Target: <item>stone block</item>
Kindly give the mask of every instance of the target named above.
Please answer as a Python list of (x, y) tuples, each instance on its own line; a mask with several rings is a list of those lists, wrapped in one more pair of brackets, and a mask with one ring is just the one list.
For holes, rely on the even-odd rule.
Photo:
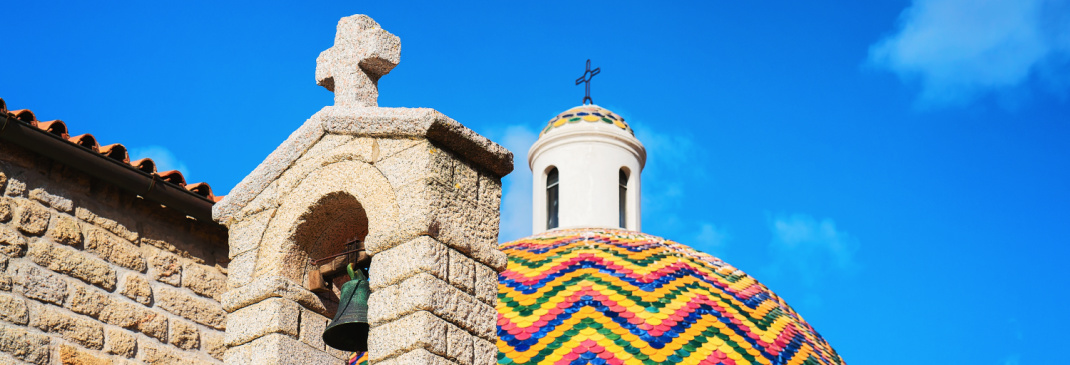
[(369, 338), (369, 352), (371, 361), (376, 362), (400, 355), (416, 349), (424, 349), (436, 354), (445, 356), (447, 352), (447, 329), (450, 325), (442, 319), (427, 311), (418, 311), (388, 323), (373, 326), (370, 331)]
[(113, 220), (99, 216), (92, 212), (82, 207), (75, 207), (75, 216), (79, 219), (102, 228), (129, 242), (138, 242), (138, 234), (129, 230), (123, 225)]
[(29, 192), (29, 198), (37, 201), (56, 210), (69, 213), (73, 211), (73, 203), (70, 199), (49, 193), (39, 187)]
[(156, 339), (160, 341), (164, 341), (167, 339), (168, 329), (168, 318), (164, 314), (153, 311), (144, 311), (135, 328), (140, 332), (148, 336)]
[(228, 231), (229, 257), (232, 259), (237, 256), (254, 250), (260, 245), (265, 230), (274, 213), (273, 209), (249, 216), (238, 222), (232, 224)]
[(227, 268), (228, 272), (227, 284), (228, 289), (239, 288), (248, 284), (252, 281), (256, 265), (258, 251), (254, 250), (233, 257)]
[(97, 318), (103, 309), (110, 304), (111, 300), (105, 293), (93, 288), (72, 283), (69, 287), (69, 295), (65, 307), (74, 312)]
[(222, 295), (222, 306), (228, 312), (232, 313), (247, 306), (275, 297), (289, 299), (317, 313), (326, 314), (326, 310), (317, 296), (302, 286), (286, 278), (279, 276), (264, 276), (245, 286), (229, 291)]
[(480, 173), (479, 182), (478, 202), (480, 206), (495, 211), (500, 211), (500, 206), (502, 194), (502, 188), (501, 179), (492, 175), (485, 173)]
[(227, 347), (224, 340), (224, 335), (217, 331), (204, 331), (202, 334), (202, 348), (212, 357), (222, 361)]
[(213, 363), (192, 357), (190, 353), (177, 351), (170, 347), (164, 346), (152, 341), (140, 339), (138, 345), (138, 360), (145, 364), (152, 365), (199, 365), (210, 364)]
[(163, 341), (167, 341), (167, 316), (148, 309), (136, 304), (122, 299), (116, 298), (107, 305), (101, 311), (98, 318), (106, 323), (118, 326), (124, 328), (138, 331), (150, 337)]
[(423, 349), (417, 349), (386, 360), (375, 362), (378, 365), (406, 365), (410, 364), (433, 365), (451, 365), (456, 364), (444, 358)]
[(382, 158), (374, 164), (386, 177), (392, 186), (397, 187), (422, 179), (429, 178), (443, 185), (453, 185), (453, 164), (455, 160), (450, 152), (441, 149), (424, 139), (417, 139), (412, 145), (389, 156)]
[(372, 326), (381, 325), (418, 311), (427, 311), (476, 335), (494, 337), (493, 327), (488, 335), (486, 332), (486, 323), (496, 324), (497, 314), (495, 309), (477, 300), (472, 296), (453, 287), (444, 281), (423, 272), (399, 284), (373, 291), (369, 299), (369, 320)]
[(3, 293), (0, 293), (0, 320), (6, 321), (18, 325), (27, 325), (29, 318), (28, 307), (24, 300), (15, 296)]
[(272, 181), (269, 185), (252, 200), (245, 208), (243, 208), (240, 214), (242, 221), (247, 220), (253, 215), (261, 214), (267, 211), (277, 208), (279, 204), (278, 200), (279, 192), (279, 181)]
[(174, 314), (191, 320), (198, 323), (217, 329), (223, 329), (226, 315), (219, 303), (205, 299), (197, 298), (182, 290), (166, 287), (158, 287), (156, 293), (156, 306)]
[(8, 198), (4, 197), (0, 197), (0, 223), (7, 222), (12, 219), (13, 211), (13, 202)]
[(498, 272), (503, 272), (506, 268), (508, 263), (508, 259), (507, 255), (495, 246), (485, 245), (480, 245), (475, 248), (471, 254), (476, 261), (488, 266)]
[(126, 268), (140, 272), (146, 272), (146, 263), (137, 246), (130, 242), (117, 237), (102, 230), (98, 229), (91, 229), (86, 231), (86, 238), (85, 249), (98, 255), (111, 262)]
[(300, 324), (299, 340), (317, 349), (326, 348), (326, 346), (322, 339), (322, 335), (325, 330), (327, 325), (331, 321), (329, 318), (306, 309), (302, 309)]
[(200, 348), (200, 336), (196, 325), (184, 321), (171, 319), (170, 324), (170, 339), (168, 343), (184, 350), (190, 350)]
[(14, 277), (14, 284), (26, 297), (41, 301), (62, 305), (67, 294), (67, 283), (58, 275), (46, 270), (42, 270), (34, 266), (24, 265), (20, 265), (16, 270)]
[(229, 348), (225, 354), (225, 364), (232, 365), (261, 364), (299, 365), (304, 364), (339, 364), (340, 361), (323, 350), (314, 348), (287, 335), (281, 334), (270, 334), (245, 344)]
[(32, 201), (24, 200), (19, 202), (19, 216), (17, 222), (18, 230), (30, 236), (37, 236), (43, 234), (47, 229), (51, 215), (51, 212), (45, 207)]
[(427, 236), (420, 237), (398, 246), (379, 253), (372, 257), (371, 269), (370, 286), (373, 291), (387, 286), (394, 285), (418, 273), (428, 273), (440, 279), (448, 280), (449, 256), (447, 252), (451, 250), (446, 246)]
[(475, 300), (473, 307), (473, 315), (467, 318), (465, 324), (469, 324), (468, 330), (477, 336), (490, 341), (497, 341), (496, 328), (498, 313), (495, 308)]
[(33, 241), (29, 246), (28, 256), (34, 262), (55, 272), (62, 273), (100, 287), (110, 291), (115, 288), (116, 280), (116, 274), (110, 265), (103, 261), (78, 250), (63, 246), (54, 245), (47, 240), (38, 239)]
[(497, 306), (497, 300), (499, 281), (499, 273), (493, 269), (485, 265), (477, 263), (475, 266), (476, 276), (475, 295), (478, 300), (493, 307)]
[(128, 358), (132, 358), (136, 355), (137, 345), (137, 341), (134, 334), (118, 328), (110, 327), (105, 327), (105, 341), (104, 352), (110, 354), (121, 356)]
[(49, 231), (49, 237), (54, 241), (65, 245), (78, 247), (83, 241), (83, 237), (78, 222), (73, 218), (67, 215), (59, 214), (52, 221), (52, 227)]
[(498, 349), (494, 342), (478, 338), (473, 338), (474, 350), (473, 365), (493, 365), (497, 364)]
[(63, 338), (87, 348), (98, 350), (102, 349), (104, 343), (103, 326), (98, 322), (87, 319), (61, 309), (47, 305), (36, 304), (31, 307), (32, 315), (29, 325), (43, 331), (58, 334)]
[(457, 288), (470, 294), (475, 294), (474, 290), (476, 278), (475, 266), (479, 265), (465, 255), (455, 250), (448, 250), (449, 262), (449, 282)]
[(450, 325), (447, 329), (447, 349), (446, 358), (461, 365), (472, 365), (473, 357), (473, 337), (466, 331), (455, 326)]
[(112, 365), (113, 363), (110, 359), (96, 356), (93, 354), (74, 346), (63, 344), (60, 347), (58, 352), (61, 364), (82, 365)]
[(295, 337), (299, 335), (299, 319), (301, 312), (301, 306), (290, 300), (282, 298), (270, 298), (254, 305), (248, 306), (232, 313), (226, 317), (228, 331), (225, 335), (226, 344), (233, 347), (244, 344), (272, 333), (280, 333)]
[(474, 201), (478, 201), (479, 183), (480, 183), (479, 174), (467, 161), (459, 160), (454, 162), (454, 186), (458, 197), (464, 200)]
[(30, 332), (24, 328), (0, 324), (0, 351), (10, 354), (14, 358), (38, 365), (45, 365), (50, 363), (51, 343), (49, 336), (43, 334)]
[(121, 294), (143, 305), (148, 306), (152, 304), (153, 298), (151, 286), (148, 280), (141, 275), (134, 273), (128, 273), (123, 276)]
[(14, 178), (10, 178), (5, 191), (5, 195), (13, 197), (20, 197), (25, 195), (27, 188), (26, 183)]
[(177, 256), (161, 251), (159, 251), (149, 259), (149, 264), (152, 268), (150, 275), (154, 280), (174, 286), (181, 286), (182, 266)]
[(17, 231), (6, 226), (0, 226), (0, 253), (13, 257), (21, 257), (25, 254), (27, 245), (24, 237)]
[(218, 269), (198, 264), (189, 263), (184, 266), (183, 272), (182, 285), (187, 288), (200, 295), (217, 300), (222, 293), (226, 288), (226, 276), (220, 273)]

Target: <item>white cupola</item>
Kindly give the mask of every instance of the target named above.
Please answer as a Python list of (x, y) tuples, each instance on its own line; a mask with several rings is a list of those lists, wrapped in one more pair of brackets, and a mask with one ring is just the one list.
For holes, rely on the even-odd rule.
[(646, 160), (646, 150), (622, 117), (597, 105), (582, 105), (570, 109), (551, 119), (529, 151), (528, 161), (533, 174), (533, 234), (557, 228), (619, 228), (640, 231), (640, 176)]

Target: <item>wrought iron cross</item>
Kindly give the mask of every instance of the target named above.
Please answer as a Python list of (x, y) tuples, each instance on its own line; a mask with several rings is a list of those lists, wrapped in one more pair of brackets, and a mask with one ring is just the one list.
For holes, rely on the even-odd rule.
[(585, 96), (583, 100), (583, 104), (589, 102), (593, 105), (593, 100), (590, 96), (590, 82), (593, 77), (594, 76), (600, 73), (600, 68), (596, 68), (593, 70), (591, 70), (591, 62), (589, 58), (586, 63), (586, 68), (585, 73), (581, 77), (576, 80), (576, 85), (583, 83), (585, 83)]

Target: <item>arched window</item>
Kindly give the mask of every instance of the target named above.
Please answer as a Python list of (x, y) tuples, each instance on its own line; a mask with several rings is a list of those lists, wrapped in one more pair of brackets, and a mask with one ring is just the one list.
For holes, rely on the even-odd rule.
[(547, 229), (557, 228), (559, 223), (558, 217), (559, 207), (559, 174), (557, 168), (552, 168), (547, 175), (546, 187), (547, 199)]
[(626, 197), (628, 180), (628, 176), (623, 168), (619, 170), (619, 224), (621, 228), (626, 228)]

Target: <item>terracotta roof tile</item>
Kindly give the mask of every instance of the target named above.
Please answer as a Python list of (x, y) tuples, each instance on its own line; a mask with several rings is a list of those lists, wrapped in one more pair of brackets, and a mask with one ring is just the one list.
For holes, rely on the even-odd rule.
[(152, 174), (156, 173), (156, 164), (152, 159), (148, 158), (144, 158), (131, 162), (130, 164), (139, 170), (147, 173)]
[(96, 137), (88, 133), (71, 137), (66, 123), (60, 120), (56, 120), (44, 122), (38, 121), (33, 112), (27, 109), (9, 111), (5, 101), (0, 97), (0, 114), (6, 114), (34, 127), (60, 137), (71, 143), (82, 147), (92, 152), (97, 153), (128, 165), (143, 172), (156, 175), (164, 180), (182, 187), (213, 202), (219, 202), (223, 196), (215, 196), (207, 183), (201, 182), (187, 185), (186, 180), (182, 173), (176, 170), (158, 173), (156, 162), (149, 158), (144, 158), (131, 162), (127, 148), (122, 144), (117, 143), (101, 146)]
[(126, 147), (124, 145), (116, 143), (100, 147), (100, 153), (111, 158), (124, 163), (125, 164), (130, 164), (130, 158), (127, 151)]
[(35, 127), (39, 126), (35, 116), (32, 111), (25, 109), (17, 110), (8, 112), (9, 114), (22, 121), (30, 124)]
[(187, 185), (184, 177), (180, 171), (174, 170), (163, 172), (157, 174), (164, 180), (175, 184), (184, 187)]
[(60, 137), (64, 139), (69, 139), (70, 137), (66, 124), (60, 120), (52, 120), (54, 121), (39, 122), (37, 126), (39, 129), (43, 130)]
[(87, 133), (81, 135), (75, 136), (68, 139), (70, 141), (76, 144), (91, 150), (92, 151), (98, 153), (100, 152), (100, 146), (96, 139), (93, 135)]

